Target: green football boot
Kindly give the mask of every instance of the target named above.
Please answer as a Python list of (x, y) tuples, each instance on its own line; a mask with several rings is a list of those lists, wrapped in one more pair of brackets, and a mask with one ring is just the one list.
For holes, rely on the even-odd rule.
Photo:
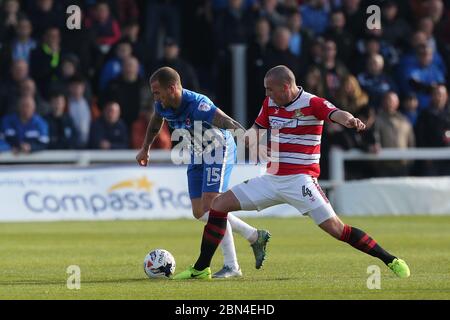
[(207, 280), (211, 279), (211, 271), (210, 267), (208, 267), (203, 270), (199, 271), (195, 269), (193, 265), (186, 270), (178, 274), (171, 278), (173, 280), (181, 280), (196, 279)]
[(406, 278), (410, 276), (410, 270), (408, 266), (405, 261), (401, 259), (395, 258), (392, 262), (388, 264), (388, 266), (398, 277), (402, 278)]
[(271, 237), (271, 234), (266, 230), (257, 230), (258, 236), (257, 240), (252, 244), (251, 245), (252, 248), (254, 253), (255, 259), (255, 265), (256, 269), (260, 269), (263, 264), (264, 261), (266, 256), (266, 247), (267, 243)]

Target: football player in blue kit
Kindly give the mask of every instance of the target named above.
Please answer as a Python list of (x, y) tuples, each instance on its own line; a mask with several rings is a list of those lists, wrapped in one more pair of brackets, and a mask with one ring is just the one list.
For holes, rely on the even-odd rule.
[[(238, 122), (228, 116), (221, 110), (207, 97), (201, 94), (182, 88), (180, 76), (173, 68), (163, 67), (153, 73), (150, 79), (150, 88), (155, 101), (155, 112), (149, 123), (143, 145), (136, 157), (139, 165), (144, 166), (148, 165), (150, 148), (165, 120), (173, 130), (180, 129), (181, 133), (188, 131), (191, 139), (199, 138), (194, 129), (196, 125), (201, 124), (201, 134), (210, 129), (217, 129), (213, 132), (218, 132), (222, 143), (216, 144), (211, 148), (204, 148), (202, 140), (191, 144), (191, 161), (187, 170), (189, 193), (191, 200), (194, 217), (206, 223), (209, 217), (208, 212), (213, 199), (223, 192), (227, 190), (230, 174), (236, 159), (236, 145), (232, 135), (227, 129), (240, 129), (245, 130)], [(250, 242), (256, 261), (255, 266), (258, 270), (262, 266), (266, 253), (266, 246), (271, 234), (266, 230), (258, 230), (230, 213), (227, 225), (221, 245), (224, 258), (224, 267), (212, 276), (218, 278), (238, 277), (242, 275), (237, 259), (232, 231), (239, 233)], [(222, 160), (220, 161), (204, 161), (207, 157)]]

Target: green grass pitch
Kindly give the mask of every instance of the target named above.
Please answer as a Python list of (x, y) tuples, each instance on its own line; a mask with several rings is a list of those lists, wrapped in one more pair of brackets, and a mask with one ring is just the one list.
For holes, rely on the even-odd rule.
[[(344, 221), (360, 228), (375, 238), (384, 248), (406, 260), (410, 266), (412, 275), (407, 279), (396, 278), (381, 262), (331, 238), (323, 232), (309, 218), (275, 218), (245, 219), (256, 227), (269, 229), (273, 235), (268, 247), (268, 258), (262, 270), (255, 270), (253, 254), (247, 242), (240, 236), (235, 234), (235, 241), (240, 263), (244, 276), (238, 279), (205, 281), (189, 281), (149, 280), (143, 272), (143, 258), (151, 248), (165, 248), (175, 256), (178, 272), (194, 262), (198, 255), (203, 225), (193, 220), (155, 221), (63, 222), (49, 223), (0, 223), (0, 300), (7, 299), (161, 299), (165, 300), (230, 299), (274, 299), (450, 299), (450, 216), (436, 217), (422, 216), (417, 217), (372, 217), (356, 218), (344, 217)], [(78, 265), (81, 269), (81, 290), (69, 290), (66, 285), (69, 275), (65, 272), (69, 265)], [(381, 289), (368, 290), (367, 285), (369, 265), (378, 265), (381, 270)], [(213, 273), (222, 266), (222, 257), (219, 249), (213, 260)]]

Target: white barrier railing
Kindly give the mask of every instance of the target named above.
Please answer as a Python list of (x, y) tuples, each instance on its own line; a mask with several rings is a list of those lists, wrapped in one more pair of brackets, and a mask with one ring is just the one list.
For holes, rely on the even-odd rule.
[(357, 161), (366, 160), (370, 161), (391, 160), (450, 160), (450, 147), (445, 148), (416, 148), (404, 149), (388, 148), (382, 149), (378, 154), (365, 153), (358, 150), (351, 150), (345, 151), (338, 148), (332, 148), (329, 157), (330, 175), (330, 179), (334, 185), (342, 184), (345, 180), (345, 170), (344, 161)]
[[(79, 166), (88, 166), (94, 163), (136, 163), (135, 158), (137, 154), (138, 150), (54, 150), (50, 151), (42, 151), (29, 154), (14, 154), (10, 152), (0, 153), (0, 164), (42, 164), (46, 163), (55, 164), (73, 164)], [(171, 151), (163, 150), (151, 150), (150, 155), (150, 161), (153, 163), (171, 163)]]
[[(16, 155), (10, 152), (0, 153), (0, 164), (72, 164), (83, 167), (93, 164), (101, 164), (125, 163), (136, 164), (135, 158), (138, 150), (51, 150), (27, 154), (20, 154)], [(443, 160), (450, 159), (450, 147), (445, 148), (435, 148), (383, 149), (377, 154), (364, 153), (358, 150), (351, 150), (345, 151), (338, 148), (332, 148), (329, 156), (330, 176), (330, 181), (321, 181), (321, 185), (325, 188), (337, 186), (345, 181), (345, 161), (355, 161), (366, 160), (370, 161), (391, 160)], [(152, 150), (150, 154), (150, 163), (172, 163), (171, 158), (172, 152), (167, 150)]]

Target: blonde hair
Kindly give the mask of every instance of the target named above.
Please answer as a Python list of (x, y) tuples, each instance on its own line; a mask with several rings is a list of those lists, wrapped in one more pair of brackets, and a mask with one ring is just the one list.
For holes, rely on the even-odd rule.
[[(357, 112), (368, 104), (369, 98), (367, 94), (363, 91), (356, 77), (352, 75), (348, 75), (344, 77), (336, 95), (336, 99), (338, 104), (339, 104), (340, 108), (351, 113), (355, 113)], [(347, 92), (347, 87), (349, 84), (353, 89), (351, 93)]]
[(162, 87), (167, 88), (172, 85), (177, 85), (181, 86), (181, 80), (180, 76), (177, 71), (172, 68), (168, 67), (161, 67), (152, 74), (150, 78), (149, 82), (152, 83), (157, 81)]

